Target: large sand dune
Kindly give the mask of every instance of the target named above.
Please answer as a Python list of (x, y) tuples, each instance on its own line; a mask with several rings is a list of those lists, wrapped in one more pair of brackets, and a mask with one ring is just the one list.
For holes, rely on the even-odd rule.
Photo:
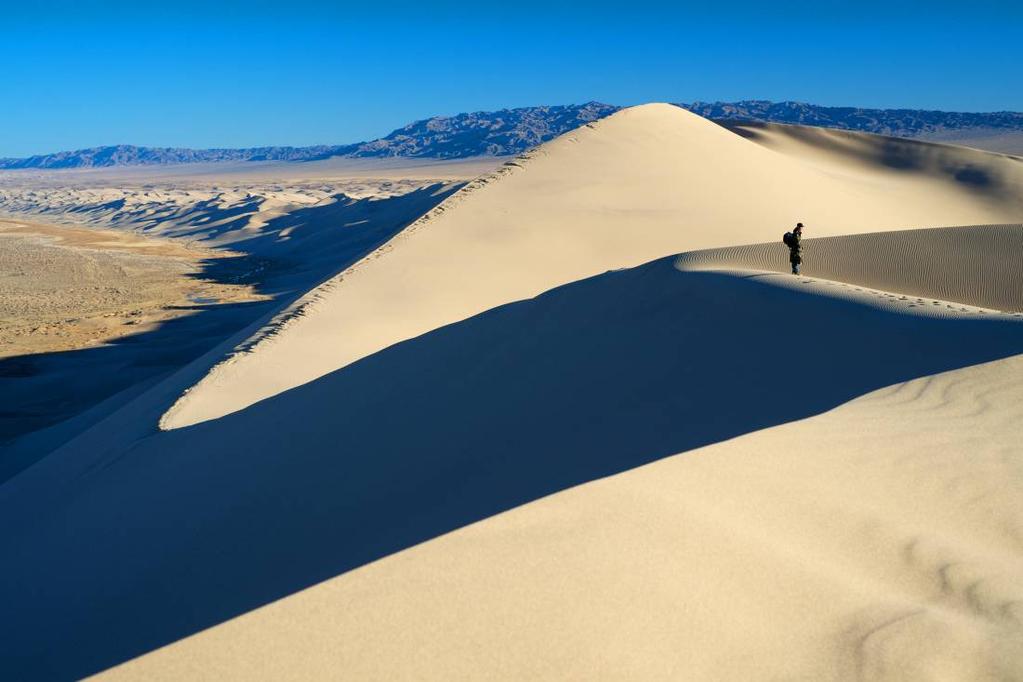
[[(186, 394), (166, 415), (161, 424), (169, 429), (224, 415), (313, 379), (395, 343), (508, 302), (532, 297), (546, 289), (611, 269), (634, 266), (668, 253), (762, 241), (800, 220), (810, 225), (809, 237), (942, 224), (970, 224), (1017, 221), (1023, 213), (1023, 162), (996, 155), (911, 142), (913, 154), (952, 155), (971, 168), (998, 168), (999, 184), (979, 186), (972, 176), (947, 172), (942, 162), (922, 163), (896, 171), (880, 162), (869, 166), (860, 153), (828, 152), (825, 165), (816, 150), (806, 158), (765, 148), (695, 115), (669, 105), (650, 105), (627, 110), (557, 139), (494, 175), (471, 185), (372, 256), (305, 297), (255, 345), (247, 344)], [(845, 174), (835, 172), (836, 159), (845, 159)]]
[[(552, 493), (707, 444), (816, 415), (876, 389), (1009, 356), (1023, 350), (1023, 324), (1006, 315), (906, 307), (892, 300), (781, 275), (742, 276), (677, 270), (670, 257), (635, 269), (601, 275), (427, 334), (228, 417), (111, 446), (110, 435), (94, 432), (0, 488), (5, 530), (3, 599), (14, 615), (0, 639), (12, 670), (61, 677), (94, 671), (386, 555)], [(126, 676), (228, 676), (219, 655), (272, 666), (266, 677), (339, 669), (370, 678), (545, 675), (556, 678), (606, 669), (661, 678), (690, 667), (713, 680), (753, 671), (769, 653), (778, 669), (810, 679), (841, 679), (855, 670), (852, 642), (890, 618), (917, 611), (946, 613), (939, 571), (943, 562), (974, 561), (946, 576), (955, 590), (969, 589), (968, 571), (995, 579), (991, 616), (952, 613), (940, 622), (968, 666), (988, 658), (965, 650), (973, 636), (985, 648), (1002, 640), (982, 635), (1019, 574), (1012, 543), (1021, 529), (1013, 447), (1018, 361), (1006, 360), (989, 370), (963, 370), (971, 388), (954, 394), (934, 383), (939, 412), (912, 397), (934, 382), (915, 383), (875, 410), (855, 410), (789, 436), (761, 435), (719, 446), (728, 465), (714, 467), (712, 453), (691, 453), (637, 474), (578, 489), (558, 498), (358, 572), (297, 598), (294, 615), (276, 616), (289, 602), (166, 652)], [(130, 410), (107, 421), (106, 430), (127, 432), (140, 415)], [(866, 425), (887, 427), (863, 442), (851, 435)], [(920, 535), (918, 569), (902, 550)], [(1010, 645), (1018, 635), (1010, 619), (997, 623)], [(899, 651), (928, 638), (911, 632)], [(295, 643), (316, 641), (317, 657)], [(242, 679), (254, 671), (243, 664), (232, 671)]]
[[(894, 191), (880, 169), (771, 150), (676, 108), (657, 105), (629, 110), (552, 142), (520, 162), (461, 191), (358, 265), (327, 282), (268, 324), (251, 328), (135, 398), (1, 487), (0, 667), (7, 678), (66, 679), (103, 671), (123, 679), (512, 679), (1017, 680), (1022, 678), (1023, 454), (1016, 443), (1022, 398), (1023, 320), (963, 301), (927, 300), (924, 306), (875, 286), (769, 272), (769, 246), (679, 257), (677, 253), (774, 240), (797, 219), (809, 223), (809, 237), (868, 231), (860, 252), (905, 254), (898, 285), (936, 287), (933, 257), (934, 233), (881, 233), (894, 227), (1021, 222), (1018, 184), (991, 191), (931, 167), (905, 172)], [(1019, 281), (1000, 253), (977, 252), (983, 269), (966, 269), (964, 292), (997, 291)], [(977, 249), (1004, 248), (1013, 226), (977, 232)], [(827, 256), (820, 267), (839, 275), (845, 258)]]
[(1023, 366), (1018, 357), (919, 379), (874, 392), (816, 418), (751, 434), (554, 495), (346, 574), (114, 670), (102, 678), (118, 680), (235, 679), (482, 679), (803, 680), (807, 682), (1008, 681), (1023, 679), (1023, 567), (1019, 547), (1023, 513), (1018, 434)]

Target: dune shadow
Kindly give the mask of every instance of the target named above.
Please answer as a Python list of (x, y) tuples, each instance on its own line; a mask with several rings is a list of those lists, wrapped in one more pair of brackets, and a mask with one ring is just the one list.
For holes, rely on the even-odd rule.
[(7, 480), (74, 435), (74, 428), (60, 434), (53, 433), (32, 442), (18, 442), (19, 438), (59, 424), (91, 409), (130, 387), (160, 376), (195, 359), (269, 310), (270, 300), (187, 307), (187, 314), (164, 321), (146, 331), (113, 339), (102, 345), (84, 349), (17, 356), (0, 359), (0, 483)]
[(9, 678), (62, 679), (91, 674), (418, 543), (556, 492), (725, 439), (821, 413), (867, 392), (899, 382), (1023, 352), (1023, 324), (1004, 319), (944, 319), (913, 315), (714, 272), (678, 272), (666, 258), (635, 269), (611, 272), (495, 309), (384, 350), (342, 369), (218, 420), (148, 436), (125, 451), (107, 453), (75, 485), (75, 495), (3, 505), (9, 523), (0, 596), (8, 611), (0, 632), (0, 656)]
[[(270, 219), (260, 231), (229, 245), (238, 255), (202, 259), (200, 270), (187, 276), (204, 282), (251, 286), (255, 293), (270, 300), (235, 303), (196, 300), (203, 305), (165, 306), (167, 310), (189, 311), (186, 315), (164, 321), (143, 332), (121, 336), (95, 348), (0, 358), (0, 483), (17, 474), (81, 430), (89, 422), (83, 418), (77, 427), (25, 438), (83, 414), (124, 391), (187, 364), (262, 317), (293, 302), (305, 292), (353, 264), (459, 189), (463, 183), (436, 183), (394, 196), (353, 198), (340, 194), (325, 203), (299, 209)], [(216, 220), (247, 220), (248, 206), (219, 212)], [(213, 231), (217, 234), (234, 229), (229, 221)], [(200, 206), (189, 211), (201, 216)]]
[(969, 164), (956, 167), (952, 167), (949, 171), (958, 182), (979, 187), (987, 187), (995, 182), (989, 171)]
[(999, 196), (1010, 189), (1005, 174), (1005, 163), (993, 156), (985, 161), (984, 152), (962, 149), (935, 142), (874, 134), (836, 128), (825, 128), (792, 124), (770, 124), (758, 122), (722, 120), (716, 122), (732, 132), (752, 141), (761, 142), (766, 138), (761, 130), (771, 127), (784, 131), (786, 136), (814, 148), (847, 156), (860, 162), (897, 171), (922, 172), (950, 181), (969, 191)]

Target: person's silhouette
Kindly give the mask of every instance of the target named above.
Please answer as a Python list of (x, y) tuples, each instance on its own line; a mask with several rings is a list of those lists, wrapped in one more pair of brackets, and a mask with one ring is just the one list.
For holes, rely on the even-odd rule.
[(803, 224), (799, 222), (791, 234), (791, 238), (785, 241), (790, 250), (790, 254), (789, 258), (792, 269), (792, 274), (796, 275), (800, 275), (800, 266), (802, 262), (801, 254), (802, 250), (801, 239), (802, 238)]

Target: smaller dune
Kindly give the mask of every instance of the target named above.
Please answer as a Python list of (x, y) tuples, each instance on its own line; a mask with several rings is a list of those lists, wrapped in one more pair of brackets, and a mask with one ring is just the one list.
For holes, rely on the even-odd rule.
[[(915, 297), (952, 301), (995, 310), (1023, 312), (1023, 270), (1020, 265), (1023, 248), (1023, 225), (986, 225), (980, 226), (923, 229), (804, 239), (802, 274)], [(675, 266), (682, 271), (701, 270), (746, 269), (779, 272), (789, 272), (788, 251), (778, 236), (780, 241), (682, 253)]]

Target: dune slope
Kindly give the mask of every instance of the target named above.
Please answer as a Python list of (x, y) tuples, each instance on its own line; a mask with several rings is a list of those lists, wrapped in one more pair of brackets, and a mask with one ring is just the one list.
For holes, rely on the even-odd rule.
[[(116, 230), (26, 223), (0, 235), (5, 256), (0, 264), (0, 357), (5, 336), (11, 337), (13, 357), (0, 358), (0, 483), (87, 428), (140, 384), (188, 366), (160, 388), (169, 393), (168, 404), (228, 352), (250, 338), (300, 295), (362, 258), (455, 191), (462, 184), (425, 181), (410, 184), (372, 180), (361, 199), (338, 192), (310, 202), (284, 202), (285, 191), (263, 196), (254, 188), (220, 192), (215, 199), (207, 192), (147, 188), (99, 189), (131, 198), (121, 208), (102, 209), (102, 203), (75, 204), (90, 190), (63, 185), (51, 192), (34, 189), (29, 194), (82, 209), (73, 215)], [(153, 277), (154, 271), (135, 267), (145, 257), (149, 269), (155, 257), (141, 253), (166, 252), (170, 271), (182, 273), (174, 280)], [(33, 250), (10, 248), (16, 230), (61, 239), (52, 249), (32, 239)], [(96, 248), (113, 248), (130, 243), (137, 254), (99, 261)], [(163, 404), (155, 414), (138, 423), (138, 432), (148, 433), (166, 408)], [(233, 253), (196, 248), (193, 239), (205, 244), (232, 245)], [(148, 240), (124, 233), (130, 230), (175, 238)], [(25, 215), (36, 215), (40, 208), (25, 198)], [(92, 345), (103, 337), (121, 337), (121, 341)], [(61, 352), (40, 354), (48, 345), (62, 347)], [(32, 358), (21, 355), (26, 347), (36, 353)], [(70, 211), (57, 214), (66, 221)]]
[[(907, 306), (934, 305), (936, 300), (923, 301), (920, 297), (1005, 311), (1023, 312), (1023, 224), (926, 229), (854, 235), (804, 240), (802, 274), (903, 294)], [(676, 264), (681, 270), (751, 269), (780, 272), (789, 272), (788, 250), (780, 241), (690, 252), (679, 255)]]
[(1022, 199), (1010, 190), (1023, 180), (1023, 158), (946, 144), (833, 129), (784, 124), (742, 123), (738, 124), (724, 124), (728, 129), (769, 149), (814, 165), (833, 174), (867, 183), (883, 180), (889, 189), (908, 194), (912, 201), (928, 190), (918, 182), (922, 178), (942, 178), (973, 187), (979, 195), (987, 195), (992, 205), (1007, 202), (1019, 205)]
[[(6, 561), (0, 597), (11, 613), (0, 633), (0, 656), (13, 677), (62, 678), (99, 670), (382, 557), (552, 493), (698, 447), (821, 413), (869, 391), (919, 377), (1007, 357), (1023, 350), (1023, 323), (1010, 316), (975, 311), (908, 309), (891, 301), (780, 275), (737, 276), (710, 272), (679, 272), (669, 257), (639, 268), (597, 276), (424, 335), (221, 419), (112, 444), (94, 430), (0, 487), (0, 514), (9, 524), (0, 539)], [(744, 557), (723, 550), (707, 566), (726, 572)], [(353, 654), (364, 665), (383, 665), (371, 640)], [(668, 547), (650, 546), (648, 561), (687, 561)], [(560, 530), (536, 545), (555, 553), (542, 561), (559, 562)], [(107, 420), (108, 432), (138, 420), (130, 410)], [(309, 614), (312, 623), (346, 617), (326, 606)], [(481, 612), (478, 626), (495, 637), (494, 621)], [(510, 544), (508, 562), (534, 561)], [(801, 347), (797, 369), (784, 359), (793, 347)], [(742, 620), (745, 606), (732, 604), (727, 617)], [(877, 524), (901, 523), (878, 511)], [(683, 620), (674, 638), (696, 623)], [(537, 589), (557, 589), (538, 577)], [(676, 587), (701, 594), (698, 584)]]
[[(163, 428), (174, 428), (221, 416), (315, 378), (392, 344), (511, 301), (532, 297), (549, 288), (615, 268), (634, 266), (669, 253), (761, 241), (802, 219), (811, 226), (808, 237), (938, 224), (971, 224), (1015, 221), (1023, 214), (1019, 192), (1023, 177), (994, 190), (959, 180), (931, 166), (905, 172), (897, 193), (889, 185), (891, 170), (881, 165), (874, 177), (858, 163), (855, 178), (761, 146), (697, 116), (670, 105), (649, 105), (626, 110), (557, 139), (491, 177), (472, 184), (371, 256), (308, 295), (253, 344), (228, 358), (178, 401), (162, 420)], [(1005, 158), (976, 152), (976, 164)]]
[[(922, 378), (877, 391), (818, 417), (754, 433), (544, 498), (332, 580), (111, 671), (102, 679), (313, 679), (343, 674), (357, 679), (490, 679), (799, 680), (808, 682), (1011, 681), (1023, 679), (1023, 461), (1013, 426), (1023, 419), (1023, 361), (1019, 357)], [(807, 376), (821, 366), (806, 363)]]

